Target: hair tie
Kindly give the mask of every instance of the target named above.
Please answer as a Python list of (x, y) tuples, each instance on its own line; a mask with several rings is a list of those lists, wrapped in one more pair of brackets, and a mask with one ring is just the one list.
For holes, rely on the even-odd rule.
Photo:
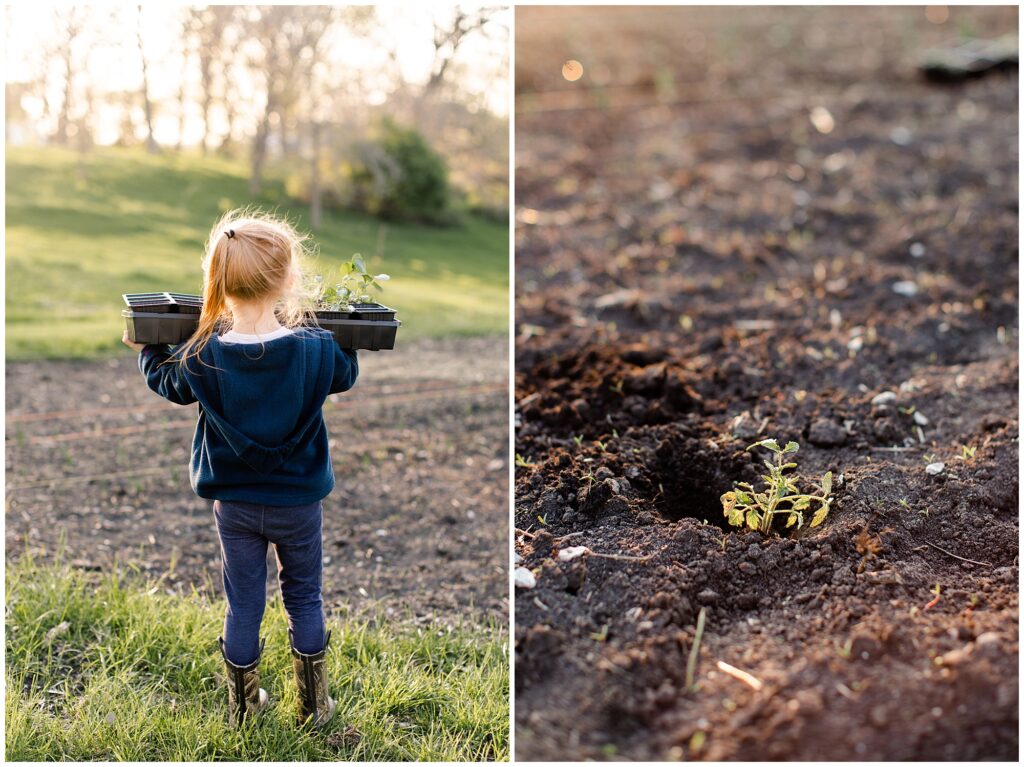
[(234, 239), (235, 235), (235, 231), (232, 229), (228, 229), (225, 233), (229, 239)]

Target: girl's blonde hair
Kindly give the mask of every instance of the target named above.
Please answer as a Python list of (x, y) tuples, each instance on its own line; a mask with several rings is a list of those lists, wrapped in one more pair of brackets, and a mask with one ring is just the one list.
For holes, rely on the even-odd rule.
[(278, 319), (285, 327), (295, 327), (306, 323), (311, 316), (312, 287), (307, 282), (303, 268), (308, 251), (306, 244), (309, 236), (299, 234), (287, 220), (253, 209), (236, 209), (225, 213), (212, 229), (206, 244), (203, 262), (203, 305), (197, 331), (178, 349), (181, 364), (186, 365), (188, 360), (199, 355), (215, 332), (228, 329), (231, 322), (231, 314), (227, 301), (228, 297), (249, 301), (274, 297), (279, 299), (277, 310)]

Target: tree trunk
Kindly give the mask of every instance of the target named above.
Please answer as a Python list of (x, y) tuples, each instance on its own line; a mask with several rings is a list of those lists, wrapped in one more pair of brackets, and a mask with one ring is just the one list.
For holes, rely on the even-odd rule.
[(72, 63), (71, 42), (69, 41), (67, 47), (64, 51), (65, 79), (63, 100), (58, 118), (56, 139), (58, 143), (65, 145), (69, 143), (70, 109), (72, 95), (73, 75)]
[(147, 133), (147, 150), (151, 153), (155, 153), (158, 148), (153, 133), (153, 110), (148, 91), (148, 78), (147, 65), (143, 47), (141, 31), (142, 5), (138, 5), (137, 42), (142, 68), (142, 92)]
[(178, 93), (178, 124), (176, 146), (176, 151), (180, 153), (183, 146), (183, 138), (185, 129), (186, 111), (185, 73), (183, 71)]
[(322, 190), (320, 180), (320, 146), (321, 124), (315, 119), (312, 123), (312, 156), (310, 190), (310, 226), (313, 231), (319, 231), (322, 219)]
[(249, 190), (250, 196), (258, 196), (262, 189), (262, 174), (266, 158), (268, 137), (269, 137), (270, 123), (269, 117), (270, 112), (269, 108), (262, 118), (254, 139), (251, 160), (251, 171), (249, 183)]

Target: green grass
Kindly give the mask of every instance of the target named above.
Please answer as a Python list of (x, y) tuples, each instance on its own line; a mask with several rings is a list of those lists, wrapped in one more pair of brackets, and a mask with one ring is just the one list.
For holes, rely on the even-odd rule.
[[(289, 216), (301, 227), (307, 225), (307, 207), (287, 197), (282, 181), (269, 181), (261, 199), (248, 197), (245, 166), (233, 161), (189, 155), (149, 155), (137, 149), (95, 148), (80, 166), (75, 152), (58, 148), (6, 148), (6, 215), (7, 355), (9, 359), (90, 357), (122, 350), (121, 293), (160, 290), (200, 292), (202, 243), (222, 210), (253, 203)], [(403, 323), (399, 340), (427, 336), (504, 334), (508, 326), (508, 226), (468, 215), (464, 226), (445, 228), (388, 223), (352, 211), (325, 212), (323, 226), (314, 239), (320, 250), (319, 269), (326, 270), (357, 252), (370, 258), (370, 267), (393, 276), (381, 299), (398, 310)], [(380, 227), (384, 225), (383, 258), (375, 258)]]
[[(261, 684), (271, 697), (271, 708), (239, 730), (229, 727), (222, 661), (215, 644), (224, 610), (195, 592), (185, 595), (167, 593), (165, 582), (142, 582), (136, 572), (86, 573), (59, 563), (43, 565), (26, 556), (7, 566), (6, 669), (6, 759), (14, 761), (71, 760), (413, 761), (508, 760), (508, 635), (502, 627), (411, 628), (329, 619), (333, 634), (328, 656), (332, 696), (338, 701), (338, 713), (324, 731), (300, 730), (294, 722), (297, 703), (283, 610), (278, 600), (269, 604), (262, 631), (268, 638), (261, 668)], [(360, 735), (343, 735), (351, 725)]]

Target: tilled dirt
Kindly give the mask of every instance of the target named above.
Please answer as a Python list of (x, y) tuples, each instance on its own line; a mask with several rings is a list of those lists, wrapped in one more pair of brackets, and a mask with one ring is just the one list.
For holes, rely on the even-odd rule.
[[(350, 392), (331, 396), (325, 406), (337, 487), (324, 502), (324, 589), (327, 610), (362, 615), (383, 614), (396, 621), (507, 621), (507, 560), (508, 506), (507, 345), (500, 339), (482, 338), (401, 343), (395, 351), (360, 353), (361, 379)], [(178, 407), (149, 392), (132, 355), (99, 362), (23, 362), (7, 364), (6, 548), (9, 559), (27, 553), (52, 559), (64, 539), (64, 559), (87, 569), (107, 570), (115, 559), (153, 577), (164, 575), (167, 588), (176, 590), (193, 586), (221, 595), (219, 548), (210, 502), (195, 497), (188, 482), (188, 459), (197, 406)]]
[[(923, 9), (558, 9), (517, 10), (517, 208), (516, 481), (516, 559), (536, 576), (536, 586), (516, 591), (516, 752), (521, 760), (602, 758), (739, 760), (1016, 759), (1018, 754), (1018, 84), (1015, 70), (941, 88), (924, 82), (912, 66), (920, 51), (966, 28), (992, 35), (1016, 29), (1016, 9), (955, 9), (945, 26), (926, 21)], [(719, 497), (738, 481), (759, 482), (762, 456), (744, 448), (766, 437), (800, 442), (798, 473), (806, 480), (835, 475), (834, 507), (822, 527), (767, 535), (728, 527)], [(691, 689), (685, 674), (701, 609), (707, 619)], [(575, 85), (561, 80), (562, 61), (577, 58), (587, 74)], [(717, 666), (720, 661), (751, 675), (746, 682)], [(579, 545), (591, 552), (565, 559), (558, 554)]]

